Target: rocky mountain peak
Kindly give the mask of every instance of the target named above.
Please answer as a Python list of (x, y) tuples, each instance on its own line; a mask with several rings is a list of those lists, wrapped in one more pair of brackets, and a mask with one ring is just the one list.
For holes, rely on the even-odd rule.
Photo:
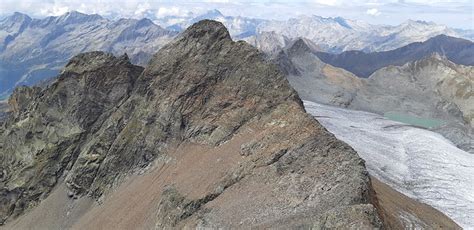
[(223, 40), (232, 41), (231, 37), (228, 31), (224, 25), (220, 22), (215, 21), (206, 19), (194, 24), (187, 29), (182, 33), (181, 38), (188, 40), (197, 40), (201, 43), (213, 44), (217, 41)]
[(467, 49), (473, 49), (474, 45), (472, 41), (466, 39), (455, 37), (449, 36), (444, 34), (440, 34), (429, 39), (424, 42), (427, 45), (433, 46), (437, 46), (441, 48), (455, 46), (459, 47), (460, 46), (468, 46), (462, 48)]
[(10, 20), (13, 21), (31, 21), (32, 19), (27, 15), (23, 13), (18, 12), (14, 12), (14, 14), (7, 18)]
[(448, 58), (445, 54), (438, 52), (434, 52), (432, 53), (427, 55), (418, 60), (412, 61), (405, 64), (402, 66), (409, 66), (407, 67), (413, 69), (413, 71), (418, 72), (422, 70), (424, 68), (429, 66), (448, 67), (452, 69), (457, 69), (456, 65), (448, 59)]
[(340, 25), (349, 29), (353, 29), (349, 24), (347, 20), (341, 17), (335, 17), (334, 20), (335, 21), (340, 24)]
[(80, 54), (73, 57), (63, 69), (63, 74), (68, 72), (80, 74), (86, 72), (90, 72), (98, 70), (99, 68), (103, 68), (108, 66), (112, 66), (120, 63), (127, 64), (131, 64), (127, 54), (125, 54), (118, 58), (111, 54), (100, 51), (89, 52)]
[(414, 20), (410, 19), (401, 24), (404, 25), (415, 25), (428, 26), (437, 25), (434, 22), (430, 21), (431, 22), (420, 20)]
[[(29, 25), (29, 23), (33, 20), (27, 15), (22, 13), (16, 12), (14, 14), (10, 16), (0, 20), (0, 31), (3, 30), (10, 33), (17, 33), (22, 31), (25, 27)], [(2, 42), (5, 42), (1, 40), (0, 44), (0, 46)], [(0, 34), (0, 41), (1, 39), (2, 38)]]
[(297, 39), (293, 41), (289, 46), (288, 44), (287, 52), (290, 54), (295, 54), (312, 53), (316, 52), (319, 50), (317, 46), (309, 40), (304, 38), (297, 38)]
[(159, 29), (163, 29), (163, 28), (153, 23), (150, 19), (146, 18), (145, 18), (138, 20), (136, 23), (136, 25), (138, 28), (143, 27), (155, 26), (161, 28)]
[(442, 61), (448, 61), (448, 58), (443, 54), (441, 54), (437, 52), (433, 52), (432, 54), (427, 57), (430, 59)]
[[(300, 99), (281, 72), (253, 47), (244, 42), (233, 42), (222, 23), (205, 20), (192, 26), (178, 38), (160, 50), (144, 70), (127, 62), (126, 58), (117, 58), (101, 52), (92, 52), (79, 55), (72, 59), (56, 82), (37, 93), (27, 89), (21, 90), (34, 95), (22, 108), (21, 115), (9, 120), (0, 136), (0, 167), (3, 171), (0, 183), (0, 222), (19, 215), (45, 198), (58, 184), (62, 184), (70, 197), (88, 196), (105, 201), (102, 205), (92, 205), (92, 216), (64, 218), (85, 218), (72, 221), (80, 229), (89, 229), (93, 226), (121, 229), (133, 226), (140, 229), (152, 226), (159, 228), (236, 228), (243, 226), (293, 228), (297, 226), (356, 228), (377, 228), (382, 226), (372, 202), (370, 181), (363, 163), (354, 150), (337, 139), (306, 113)], [(146, 187), (131, 185), (132, 196), (111, 196), (101, 199), (111, 193), (123, 191), (118, 185), (131, 176), (135, 183), (152, 176)], [(135, 210), (113, 208), (115, 202), (131, 207)], [(120, 222), (108, 217), (124, 217)], [(145, 171), (152, 164), (157, 170)], [(136, 198), (147, 200), (137, 202)]]
[(57, 18), (56, 20), (61, 23), (69, 24), (78, 23), (83, 23), (88, 21), (92, 21), (104, 19), (99, 15), (97, 14), (87, 14), (76, 11), (70, 11), (58, 17)]

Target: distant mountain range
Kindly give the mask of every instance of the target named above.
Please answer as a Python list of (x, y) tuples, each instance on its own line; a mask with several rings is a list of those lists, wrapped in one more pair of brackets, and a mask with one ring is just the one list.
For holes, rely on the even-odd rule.
[(472, 40), (474, 37), (474, 31), (468, 30), (453, 29), (443, 25), (439, 25), (431, 22), (409, 20), (397, 26), (377, 25), (369, 24), (365, 22), (356, 20), (345, 19), (341, 17), (330, 18), (326, 18), (314, 15), (312, 16), (301, 16), (282, 21), (274, 20), (254, 19), (254, 18), (226, 16), (217, 10), (213, 10), (199, 16), (189, 15), (181, 17), (174, 16), (153, 20), (158, 24), (168, 29), (172, 30), (181, 31), (197, 21), (204, 19), (210, 19), (222, 22), (229, 30), (234, 39), (242, 39), (248, 41), (261, 37), (268, 39), (268, 35), (261, 35), (269, 32), (278, 37), (284, 36), (292, 40), (300, 37), (307, 38), (319, 46), (325, 51), (332, 52), (339, 52), (351, 50), (360, 50), (368, 52), (392, 50), (409, 44), (415, 42), (421, 42), (437, 35), (444, 34), (450, 36), (464, 38)]
[[(474, 81), (474, 67), (456, 64), (438, 53), (431, 54), (398, 66), (392, 65), (380, 68), (367, 78), (360, 78), (350, 72), (326, 63), (319, 58), (314, 45), (304, 39), (299, 39), (282, 50), (274, 60), (286, 74), (289, 81), (303, 99), (325, 104), (335, 105), (353, 109), (400, 117), (413, 120), (418, 120), (422, 123), (432, 123), (424, 127), (432, 129), (449, 139), (459, 147), (474, 154), (474, 145), (472, 141), (474, 137), (474, 96), (472, 92)], [(384, 56), (378, 57), (383, 60)]]
[(343, 68), (355, 74), (360, 77), (368, 77), (378, 69), (391, 65), (400, 65), (426, 57), (434, 53), (438, 53), (446, 57), (453, 62), (457, 64), (468, 65), (474, 65), (474, 43), (468, 40), (442, 35), (438, 35), (438, 36), (431, 38), (424, 42), (418, 42), (393, 50), (381, 52), (366, 53), (362, 51), (348, 51), (338, 54), (323, 52), (316, 52), (316, 55), (324, 62), (339, 67)]
[(268, 20), (251, 18), (236, 16), (226, 16), (222, 14), (219, 10), (212, 10), (200, 15), (195, 15), (191, 14), (186, 16), (178, 17), (180, 16), (170, 16), (162, 18), (158, 18), (154, 20), (155, 23), (169, 30), (172, 30), (180, 32), (184, 30), (193, 24), (201, 20), (206, 19), (210, 19), (221, 22), (228, 28), (229, 32), (234, 39), (240, 39), (252, 36), (257, 33), (257, 27)]
[(437, 35), (444, 34), (457, 37), (472, 38), (473, 32), (468, 30), (455, 30), (448, 27), (420, 21), (408, 21), (398, 26), (390, 26), (372, 25), (359, 21), (349, 20), (341, 18), (325, 18), (317, 16), (303, 16), (283, 21), (268, 20), (243, 17), (225, 16), (217, 10), (213, 10), (202, 15), (172, 16), (139, 20), (133, 19), (110, 20), (96, 14), (90, 15), (77, 12), (70, 12), (57, 17), (49, 17), (41, 19), (32, 19), (28, 15), (17, 13), (0, 20), (0, 99), (7, 97), (12, 91), (14, 87), (21, 85), (33, 85), (57, 75), (68, 59), (79, 53), (90, 51), (104, 51), (119, 55), (127, 53), (133, 64), (145, 65), (154, 53), (179, 33), (190, 25), (202, 19), (212, 19), (222, 22), (228, 29), (234, 40), (245, 40), (262, 51), (274, 55), (297, 38), (302, 37), (312, 42), (319, 52), (338, 52), (355, 49), (368, 52), (395, 49), (413, 42), (421, 42)]
[(28, 15), (17, 13), (0, 21), (0, 96), (8, 95), (16, 85), (32, 85), (51, 77), (57, 75), (68, 59), (77, 54), (88, 51), (100, 50), (120, 55), (126, 52), (134, 63), (145, 64), (156, 51), (171, 40), (178, 33), (161, 28), (148, 19), (137, 20), (133, 19), (121, 19), (117, 21), (106, 19), (98, 15), (89, 15), (76, 12), (70, 12), (58, 17), (49, 17), (41, 19), (32, 19)]

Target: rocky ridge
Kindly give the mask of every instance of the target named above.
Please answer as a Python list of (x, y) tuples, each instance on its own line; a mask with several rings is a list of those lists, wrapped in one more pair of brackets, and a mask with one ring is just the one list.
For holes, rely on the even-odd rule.
[(319, 48), (306, 39), (297, 39), (288, 46), (284, 48), (274, 60), (279, 65), (281, 70), (286, 74), (291, 85), (297, 90), (300, 97), (305, 100), (316, 101), (321, 103), (337, 105), (345, 107), (349, 105), (356, 93), (362, 85), (364, 80), (343, 69), (337, 68), (321, 61), (315, 54)]
[[(374, 205), (376, 201), (364, 163), (353, 149), (336, 138), (305, 112), (300, 99), (277, 68), (265, 60), (257, 50), (244, 42), (233, 42), (227, 30), (221, 23), (205, 20), (192, 26), (156, 54), (145, 69), (131, 64), (127, 56), (117, 58), (101, 52), (85, 53), (72, 58), (58, 79), (45, 89), (23, 87), (16, 90), (8, 101), (13, 110), (0, 135), (1, 198), (0, 205), (0, 217), (2, 221), (10, 220), (35, 207), (64, 181), (68, 195), (73, 198), (89, 196), (104, 203), (72, 221), (77, 229), (98, 226), (111, 228), (138, 227), (227, 227), (248, 226), (261, 227), (380, 228), (382, 224)], [(119, 190), (122, 181), (134, 174), (138, 183), (150, 174), (157, 177), (141, 186), (153, 185), (153, 189), (137, 190), (140, 186), (132, 186), (133, 196), (124, 196), (134, 204), (127, 209), (114, 207), (114, 201), (127, 191)], [(153, 164), (157, 173), (135, 175)], [(109, 218), (111, 213), (123, 217), (119, 222)], [(146, 196), (146, 201), (134, 200)], [(51, 229), (59, 226), (44, 226)]]
[(474, 154), (473, 116), (474, 112), (474, 67), (455, 64), (439, 54), (434, 54), (420, 60), (408, 63), (402, 66), (391, 66), (380, 69), (370, 76), (354, 98), (349, 107), (350, 108), (383, 114), (390, 112), (401, 113), (423, 118), (438, 119), (444, 121), (441, 126), (433, 128), (461, 148)]
[(274, 60), (286, 75), (289, 81), (303, 99), (316, 102), (382, 114), (394, 113), (416, 117), (418, 119), (432, 119), (439, 120), (442, 124), (430, 127), (453, 142), (460, 148), (471, 153), (474, 152), (474, 140), (472, 119), (474, 100), (472, 91), (473, 87), (473, 67), (455, 64), (442, 55), (435, 53), (415, 61), (407, 63), (401, 66), (390, 66), (379, 69), (367, 79), (362, 79), (343, 69), (335, 67), (325, 63), (318, 58), (318, 52), (311, 48), (305, 40), (299, 40), (295, 45), (286, 47), (278, 57)]
[[(173, 15), (157, 19), (153, 13), (146, 13), (147, 18), (110, 20), (96, 14), (89, 15), (74, 11), (55, 17), (48, 17), (41, 19), (34, 19), (25, 14), (17, 13), (0, 20), (0, 101), (10, 95), (14, 87), (22, 85), (31, 86), (55, 76), (73, 55), (84, 52), (98, 50), (120, 55), (126, 52), (134, 64), (145, 65), (154, 53), (148, 51), (156, 50), (172, 40), (180, 32), (194, 23), (203, 19), (210, 19), (222, 22), (229, 30), (232, 38), (244, 40), (265, 52), (278, 55), (278, 49), (289, 45), (293, 40), (300, 38), (308, 39), (319, 46), (321, 51), (338, 53), (343, 51), (360, 50), (366, 52), (385, 51), (399, 48), (415, 42), (422, 42), (441, 34), (472, 40), (472, 30), (454, 30), (445, 26), (427, 22), (410, 20), (397, 26), (371, 25), (364, 22), (340, 18), (326, 18), (318, 16), (303, 16), (282, 21), (260, 19), (237, 16), (226, 16), (217, 10), (213, 10), (201, 15), (190, 14), (184, 15)], [(322, 60), (334, 66), (339, 65)], [(470, 54), (467, 50), (463, 54)]]

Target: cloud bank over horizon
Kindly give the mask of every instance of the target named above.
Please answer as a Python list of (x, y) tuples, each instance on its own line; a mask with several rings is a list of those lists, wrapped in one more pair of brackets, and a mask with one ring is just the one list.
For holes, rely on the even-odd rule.
[(177, 16), (198, 15), (213, 9), (219, 9), (224, 15), (283, 20), (301, 15), (317, 15), (325, 17), (343, 17), (349, 19), (362, 20), (374, 24), (381, 24), (396, 25), (410, 19), (415, 20), (432, 21), (439, 24), (444, 24), (454, 28), (474, 29), (474, 1), (470, 0), (369, 0), (365, 1), (359, 0), (303, 0), (278, 1), (258, 0), (202, 0), (198, 1), (168, 0), (84, 0), (80, 1), (62, 0), (2, 0), (0, 7), (0, 16), (10, 15), (14, 12), (24, 12), (34, 17), (57, 16), (73, 10), (89, 14), (95, 13), (112, 18), (124, 17), (129, 18), (138, 18), (149, 17), (160, 18), (168, 16)]

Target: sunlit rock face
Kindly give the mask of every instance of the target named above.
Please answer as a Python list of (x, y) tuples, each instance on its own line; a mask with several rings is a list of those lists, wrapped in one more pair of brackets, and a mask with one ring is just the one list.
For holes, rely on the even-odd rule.
[[(131, 64), (127, 55), (117, 57), (101, 52), (84, 53), (72, 58), (56, 81), (44, 89), (23, 87), (15, 91), (10, 100), (15, 109), (7, 121), (0, 136), (0, 166), (2, 170), (0, 185), (0, 221), (8, 221), (47, 201), (54, 188), (62, 188), (72, 199), (89, 197), (101, 203), (83, 212), (82, 216), (73, 215), (64, 217), (78, 229), (90, 229), (99, 225), (107, 229), (186, 228), (237, 228), (241, 227), (272, 228), (345, 228), (368, 229), (383, 227), (375, 206), (376, 202), (364, 163), (354, 150), (336, 138), (305, 112), (302, 102), (278, 68), (264, 58), (258, 50), (244, 42), (234, 42), (226, 28), (221, 23), (205, 20), (191, 26), (172, 42), (156, 53), (146, 68)], [(49, 212), (63, 205), (44, 207)], [(42, 228), (49, 229), (58, 227), (45, 224)], [(154, 166), (153, 172), (146, 170)], [(39, 220), (37, 226), (45, 221)]]

